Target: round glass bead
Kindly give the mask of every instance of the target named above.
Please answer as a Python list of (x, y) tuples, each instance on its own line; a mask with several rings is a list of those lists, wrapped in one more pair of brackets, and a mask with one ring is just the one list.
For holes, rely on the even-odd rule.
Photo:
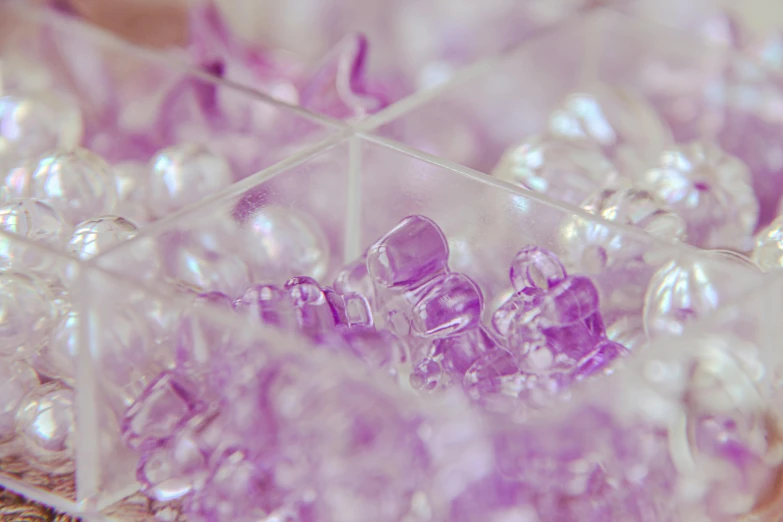
[(103, 215), (112, 211), (116, 204), (117, 196), (114, 175), (108, 164), (99, 156), (85, 149), (76, 148), (66, 151), (56, 152), (41, 159), (33, 174), (31, 182), (31, 196), (50, 205), (61, 213), (68, 224), (76, 224), (93, 217)]
[(283, 281), (296, 276), (307, 276), (319, 279), (325, 274), (330, 254), (328, 241), (319, 225), (308, 215), (291, 208), (286, 208), (275, 205), (267, 205), (252, 212), (242, 223), (241, 245), (253, 279), (258, 280)]
[(0, 446), (14, 438), (15, 430), (15, 420), (18, 408), (25, 396), (39, 385), (39, 379), (31, 366), (23, 361), (4, 361), (0, 368)]
[(148, 168), (147, 163), (137, 162), (124, 162), (114, 165), (114, 169), (117, 187), (118, 201), (115, 212), (137, 223), (143, 224), (149, 221), (149, 215), (146, 206), (143, 184), (147, 176)]
[(9, 166), (6, 161), (14, 162), (33, 160), (44, 154), (56, 149), (68, 149), (77, 146), (81, 140), (83, 127), (82, 116), (77, 106), (64, 97), (54, 92), (48, 92), (20, 96), (10, 95), (0, 96), (0, 166)]
[(19, 408), (16, 419), (16, 430), (24, 446), (25, 456), (30, 464), (46, 472), (57, 474), (68, 473), (74, 471), (75, 441), (75, 395), (73, 390), (56, 380), (36, 388), (24, 398)]
[(539, 136), (535, 136), (507, 150), (493, 171), (493, 175), (500, 179), (572, 204), (578, 204), (589, 195), (601, 188), (614, 184), (619, 176), (614, 167), (606, 158), (601, 150), (588, 141), (567, 140), (545, 134)]
[(649, 165), (665, 146), (672, 142), (671, 134), (665, 123), (659, 118), (655, 110), (644, 98), (625, 88), (602, 85), (596, 85), (583, 91), (570, 94), (550, 116), (547, 130), (554, 136), (567, 140), (586, 141), (599, 147), (624, 175), (631, 175), (639, 169)]
[(151, 215), (158, 218), (171, 213), (196, 202), (231, 184), (233, 180), (230, 166), (224, 158), (212, 152), (204, 146), (190, 143), (186, 143), (173, 146), (159, 151), (151, 160), (146, 188), (147, 192), (147, 207)]
[(647, 171), (641, 180), (644, 187), (655, 194), (686, 221), (688, 239), (691, 244), (704, 248), (730, 248), (744, 251), (751, 248), (751, 235), (756, 226), (759, 213), (759, 204), (751, 184), (750, 172), (742, 161), (725, 153), (716, 145), (700, 142), (671, 147), (662, 152), (657, 166)]
[(775, 270), (783, 268), (783, 216), (779, 216), (766, 227), (757, 233), (755, 241), (755, 246), (752, 255), (753, 260), (764, 270)]
[(82, 260), (86, 260), (98, 255), (117, 244), (135, 237), (138, 231), (138, 225), (122, 217), (109, 215), (96, 218), (80, 223), (76, 226), (67, 246), (68, 252)]
[[(5, 232), (18, 235), (28, 239), (59, 250), (67, 239), (67, 228), (64, 224), (62, 216), (57, 211), (47, 204), (34, 199), (24, 198), (13, 200), (0, 206), (0, 228)], [(25, 269), (41, 275), (51, 269), (52, 262), (49, 254), (29, 246), (20, 244), (5, 238), (0, 238), (0, 269), (4, 270), (13, 269)]]
[(9, 356), (21, 358), (27, 357), (39, 349), (53, 326), (57, 310), (51, 290), (43, 280), (20, 272), (0, 272), (0, 356)]

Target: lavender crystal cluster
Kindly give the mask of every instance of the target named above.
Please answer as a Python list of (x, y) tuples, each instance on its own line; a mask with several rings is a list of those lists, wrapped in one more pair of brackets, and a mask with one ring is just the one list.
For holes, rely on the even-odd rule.
[[(683, 8), (668, 30), (646, 22), (648, 1), (604, 7), (584, 2), (485, 2), (474, 6), (411, 2), (371, 7), (351, 0), (319, 6), (302, 0), (278, 5), (264, 1), (263, 39), (240, 35), (226, 5), (206, 1), (188, 11), (189, 39), (184, 47), (155, 53), (122, 42), (63, 13), (11, 3), (0, 5), (0, 483), (72, 514), (134, 521), (257, 522), (696, 522), (773, 521), (780, 511), (781, 438), (779, 324), (783, 231), (780, 214), (780, 37), (754, 34), (721, 8)], [(43, 487), (40, 477), (54, 477), (71, 489)]]

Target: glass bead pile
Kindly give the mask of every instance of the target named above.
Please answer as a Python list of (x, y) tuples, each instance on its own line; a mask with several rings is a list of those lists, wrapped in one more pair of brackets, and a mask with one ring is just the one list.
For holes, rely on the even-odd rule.
[(783, 309), (783, 154), (783, 88), (779, 34), (755, 34), (718, 7), (705, 5), (656, 24), (640, 3), (490, 2), (459, 9), (445, 2), (372, 7), (336, 0), (319, 7), (297, 0), (270, 11), (263, 44), (240, 37), (211, 1), (191, 7), (189, 45), (178, 50), (150, 51), (105, 34), (58, 8), (7, 2), (0, 6), (0, 486), (73, 516), (127, 520), (218, 522), (681, 522), (775, 521), (782, 511), (783, 437), (781, 327), (777, 318)]

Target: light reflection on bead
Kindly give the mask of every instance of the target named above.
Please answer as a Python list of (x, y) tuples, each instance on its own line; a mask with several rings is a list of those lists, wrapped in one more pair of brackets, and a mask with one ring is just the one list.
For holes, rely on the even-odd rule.
[[(32, 241), (38, 242), (51, 248), (59, 250), (66, 241), (68, 231), (60, 214), (46, 203), (33, 199), (24, 198), (13, 200), (0, 206), (0, 229), (6, 232), (24, 237)], [(26, 245), (21, 245), (5, 238), (0, 237), (0, 269), (4, 270), (13, 269), (25, 269), (40, 275), (52, 269), (53, 262), (48, 253), (39, 251)]]
[(325, 274), (329, 260), (329, 243), (317, 222), (306, 214), (295, 209), (274, 205), (267, 205), (252, 212), (241, 224), (241, 244), (237, 245), (245, 254), (253, 279), (283, 281), (296, 276), (304, 275), (319, 279)]
[(635, 171), (650, 164), (659, 152), (673, 140), (669, 130), (650, 104), (640, 96), (629, 90), (617, 87), (596, 85), (582, 92), (574, 93), (568, 96), (557, 110), (552, 113), (549, 120), (548, 129), (552, 135), (568, 140), (587, 141), (600, 147), (604, 153), (620, 170), (622, 174), (633, 175)]
[(229, 164), (224, 158), (197, 144), (187, 143), (173, 146), (160, 151), (151, 159), (146, 187), (147, 191), (147, 208), (153, 217), (161, 217), (198, 201), (231, 184), (233, 179)]
[(31, 464), (44, 471), (59, 474), (72, 472), (74, 468), (75, 444), (75, 395), (72, 389), (55, 380), (33, 390), (23, 401), (16, 418), (17, 431), (24, 445), (25, 456)]
[(751, 235), (757, 223), (759, 212), (759, 204), (751, 184), (751, 175), (746, 165), (739, 159), (724, 153), (718, 146), (708, 143), (694, 142), (685, 145), (668, 148), (661, 155), (657, 166), (647, 171), (641, 181), (642, 185), (655, 194), (686, 221), (688, 229), (688, 240), (691, 244), (704, 248), (730, 248), (746, 251), (751, 248)]
[(753, 260), (764, 270), (777, 270), (783, 268), (783, 216), (779, 216), (757, 234), (755, 241), (755, 247), (752, 254)]
[(500, 179), (572, 204), (578, 204), (587, 196), (600, 188), (616, 183), (619, 176), (612, 164), (608, 161), (600, 149), (588, 142), (568, 140), (545, 134), (540, 136), (535, 136), (507, 150), (495, 168), (492, 174)]
[(53, 325), (57, 309), (52, 292), (44, 281), (35, 277), (18, 272), (0, 272), (0, 356), (26, 357), (38, 350)]
[(134, 223), (122, 217), (109, 215), (88, 220), (77, 225), (68, 243), (67, 249), (69, 253), (83, 260), (92, 258), (120, 243), (136, 236), (139, 227)]
[(54, 92), (49, 92), (18, 96), (8, 95), (0, 97), (0, 168), (6, 159), (27, 161), (34, 159), (52, 150), (59, 149), (68, 149), (78, 145), (82, 136), (82, 117), (79, 109), (66, 98)]
[(85, 149), (77, 148), (66, 151), (56, 152), (44, 157), (39, 161), (31, 181), (30, 196), (47, 203), (59, 211), (68, 223), (75, 224), (96, 216), (107, 214), (115, 208), (117, 198), (114, 174), (108, 164), (99, 156)]
[(39, 380), (33, 368), (27, 363), (23, 361), (4, 361), (0, 366), (0, 446), (14, 437), (15, 429), (15, 420), (18, 407), (25, 396), (39, 385)]

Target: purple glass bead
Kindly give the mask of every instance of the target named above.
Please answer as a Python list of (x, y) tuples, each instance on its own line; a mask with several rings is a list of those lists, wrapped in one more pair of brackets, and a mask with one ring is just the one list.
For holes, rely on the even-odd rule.
[(356, 293), (366, 297), (369, 303), (372, 303), (374, 298), (374, 286), (373, 281), (368, 272), (366, 258), (362, 258), (349, 264), (342, 269), (335, 279), (333, 286), (335, 290), (342, 295), (346, 295), (350, 293)]
[(415, 285), (437, 274), (447, 270), (449, 252), (447, 240), (440, 228), (431, 220), (422, 216), (411, 216), (404, 219), (394, 228), (370, 247), (366, 258), (368, 271), (376, 283), (386, 288)]
[(336, 323), (334, 311), (322, 289), (314, 279), (307, 277), (295, 277), (285, 283), (284, 287), (294, 308), (295, 316), (300, 330), (305, 334), (312, 337), (318, 337), (333, 328)]
[(530, 310), (535, 304), (535, 298), (544, 292), (538, 288), (528, 287), (518, 293), (515, 293), (510, 296), (497, 308), (492, 317), (492, 324), (495, 330), (502, 338), (506, 338), (513, 333), (514, 327), (521, 316)]
[(661, 153), (658, 166), (646, 172), (642, 181), (643, 185), (665, 202), (686, 221), (688, 239), (691, 244), (704, 248), (731, 248), (743, 251), (751, 248), (751, 236), (756, 226), (759, 214), (759, 204), (752, 187), (750, 173), (746, 165), (738, 158), (728, 155), (715, 145), (699, 142), (669, 148)]
[(283, 327), (289, 324), (292, 311), (285, 291), (276, 285), (266, 284), (258, 284), (248, 288), (243, 294), (234, 304), (235, 309), (239, 311), (248, 313), (258, 317), (263, 323)]
[(470, 398), (477, 401), (497, 395), (516, 397), (519, 373), (519, 367), (512, 353), (504, 349), (499, 349), (487, 352), (478, 357), (465, 373), (463, 384), (465, 391)]
[(442, 372), (441, 366), (437, 362), (427, 358), (419, 362), (413, 369), (409, 378), (411, 387), (416, 390), (432, 391), (437, 387), (440, 381)]
[(541, 247), (530, 245), (519, 251), (512, 262), (510, 269), (510, 278), (512, 285), (517, 292), (521, 292), (529, 288), (535, 288), (545, 290), (560, 283), (566, 276), (566, 270), (556, 255)]
[(362, 295), (355, 293), (348, 293), (343, 296), (345, 307), (345, 316), (348, 327), (360, 327), (369, 328), (373, 327), (373, 320), (372, 311), (366, 298)]
[(540, 326), (545, 327), (570, 325), (579, 322), (587, 322), (590, 317), (598, 313), (599, 309), (599, 300), (598, 291), (591, 279), (584, 276), (570, 276), (535, 300), (538, 310), (536, 315)]
[(574, 372), (575, 379), (581, 380), (602, 372), (604, 373), (608, 372), (613, 361), (629, 353), (628, 349), (619, 343), (608, 340), (600, 341), (596, 346), (595, 349), (583, 358)]
[(200, 408), (197, 392), (193, 384), (179, 375), (169, 371), (165, 371), (152, 381), (132, 405), (128, 409), (123, 419), (122, 430), (123, 439), (129, 447), (137, 449), (148, 441), (165, 440), (173, 434), (176, 426)]
[(380, 368), (385, 370), (394, 377), (399, 373), (401, 366), (408, 360), (407, 347), (402, 340), (388, 330), (377, 330), (370, 328), (355, 328), (342, 332), (342, 340), (346, 343), (350, 353), (373, 368)]
[(498, 348), (498, 344), (483, 326), (466, 331), (461, 334), (436, 341), (435, 353), (441, 357), (441, 364), (446, 372), (461, 381), (468, 370), (479, 357), (486, 353)]
[(483, 297), (478, 285), (465, 275), (451, 272), (428, 285), (420, 300), (413, 308), (411, 312), (411, 323), (412, 331), (417, 337), (436, 338), (448, 337), (476, 327), (480, 322), (483, 304)]

